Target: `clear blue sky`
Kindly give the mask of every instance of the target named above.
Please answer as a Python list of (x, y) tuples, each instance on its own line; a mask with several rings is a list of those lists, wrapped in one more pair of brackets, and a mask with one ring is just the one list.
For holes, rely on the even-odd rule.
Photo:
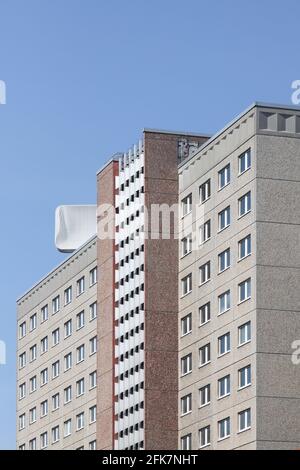
[(0, 339), (5, 340), (8, 348), (8, 365), (0, 368), (0, 449), (15, 447), (15, 334), (16, 326), (15, 299), (63, 259), (54, 249), (54, 210), (58, 204), (95, 203), (95, 171), (115, 152), (126, 149), (137, 140), (143, 127), (174, 129), (213, 133), (255, 100), (291, 104), (291, 82), (300, 78), (299, 28), (300, 0), (273, 1), (269, 0), (184, 0), (0, 0), (0, 79), (7, 83), (7, 104), (0, 107), (0, 119), (1, 271)]

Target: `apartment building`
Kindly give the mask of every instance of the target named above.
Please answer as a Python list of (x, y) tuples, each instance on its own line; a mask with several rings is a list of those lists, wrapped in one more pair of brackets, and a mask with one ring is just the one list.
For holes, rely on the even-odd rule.
[(52, 449), (96, 449), (97, 374), (97, 239), (95, 236), (31, 289), (17, 301), (18, 339), (17, 416), (17, 448), (29, 450)]
[(300, 368), (292, 362), (293, 342), (300, 338), (300, 270), (299, 246), (300, 236), (299, 220), (300, 194), (300, 109), (256, 104), (203, 145), (199, 152), (179, 165), (179, 185), (182, 216), (180, 223), (179, 298), (179, 448), (184, 449), (299, 449), (300, 437), (299, 417), (300, 405)]
[[(139, 143), (123, 154), (117, 154), (97, 173), (97, 236), (87, 241), (56, 269), (18, 300), (18, 449), (99, 449), (103, 450), (294, 449), (300, 446), (300, 367), (293, 358), (293, 343), (300, 339), (300, 253), (299, 249), (300, 233), (300, 108), (258, 104), (249, 108), (214, 136), (145, 129)], [(59, 241), (61, 247), (69, 246), (64, 232)], [(67, 217), (78, 209), (66, 211)], [(163, 224), (167, 216), (170, 224)]]

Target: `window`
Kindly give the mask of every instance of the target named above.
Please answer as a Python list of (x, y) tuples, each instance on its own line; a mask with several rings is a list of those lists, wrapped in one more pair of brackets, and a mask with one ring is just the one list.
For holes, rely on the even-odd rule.
[(89, 340), (90, 346), (90, 355), (92, 355), (96, 353), (97, 351), (97, 336), (94, 337)]
[(191, 372), (192, 370), (192, 354), (190, 353), (182, 358), (181, 361), (181, 374), (182, 376), (187, 374)]
[(200, 244), (204, 243), (210, 239), (211, 235), (211, 220), (209, 220), (204, 223), (204, 224), (200, 226)]
[(89, 450), (96, 450), (96, 440), (92, 440), (94, 441), (89, 442)]
[(230, 225), (230, 206), (228, 206), (218, 214), (218, 219), (219, 231), (223, 230), (224, 229)]
[(66, 371), (70, 369), (71, 369), (72, 365), (72, 354), (71, 352), (67, 354), (64, 357), (64, 370)]
[(72, 388), (73, 387), (69, 386), (64, 389), (64, 402), (65, 404), (69, 403), (72, 399)]
[(182, 318), (181, 321), (181, 336), (184, 336), (188, 334), (192, 331), (192, 315), (190, 312), (189, 314)]
[(24, 429), (25, 429), (25, 413), (19, 416), (19, 431), (20, 431)]
[(251, 428), (251, 408), (247, 409), (238, 413), (239, 432), (245, 431)]
[(26, 447), (25, 444), (21, 444), (19, 447), (20, 452), (21, 451), (24, 451)]
[(64, 422), (64, 437), (70, 436), (71, 434), (71, 419), (68, 419), (68, 420)]
[(199, 389), (199, 395), (200, 407), (202, 407), (208, 405), (210, 402), (210, 384), (207, 385)]
[(55, 410), (59, 409), (60, 403), (60, 395), (61, 394), (57, 393), (56, 394), (52, 396), (52, 411), (57, 411)]
[(29, 443), (29, 450), (37, 450), (36, 438), (34, 438), (30, 440)]
[(192, 234), (187, 235), (189, 236), (184, 237), (181, 241), (182, 252), (182, 256), (186, 256), (188, 254), (192, 251)]
[(230, 164), (228, 164), (222, 169), (218, 172), (218, 178), (219, 186), (219, 190), (223, 189), (226, 186), (230, 183), (231, 176), (230, 175)]
[(210, 445), (210, 426), (207, 426), (199, 430), (199, 447), (202, 448), (207, 446)]
[(210, 301), (200, 307), (199, 310), (199, 322), (200, 326), (201, 326), (210, 321), (211, 317)]
[(92, 389), (96, 387), (97, 383), (97, 374), (95, 370), (94, 372), (90, 373), (89, 377), (90, 381), (90, 389)]
[(25, 337), (26, 333), (26, 322), (22, 322), (19, 326), (19, 339), (23, 339), (21, 338)]
[(41, 417), (45, 417), (48, 413), (48, 400), (43, 400), (45, 401), (41, 402)]
[(203, 203), (209, 199), (211, 195), (211, 183), (210, 179), (209, 179), (199, 187), (199, 193), (200, 203)]
[(218, 338), (218, 355), (221, 356), (229, 352), (230, 352), (230, 334), (229, 332), (223, 335)]
[(89, 408), (90, 424), (94, 423), (95, 421), (96, 423), (96, 419), (97, 409), (95, 404), (94, 406), (93, 406)]
[(60, 362), (59, 360), (55, 362), (52, 365), (52, 379), (54, 379), (58, 377), (59, 376), (60, 368)]
[(56, 314), (59, 311), (60, 307), (60, 297), (59, 295), (55, 297), (52, 301), (52, 314)]
[(228, 375), (218, 380), (218, 397), (221, 398), (222, 398), (229, 395), (230, 393), (230, 375)]
[(37, 346), (36, 344), (31, 347), (30, 348), (30, 362), (32, 362), (36, 360), (37, 356)]
[(239, 251), (239, 260), (241, 260), (251, 254), (251, 235), (248, 235), (248, 236), (239, 241), (238, 247)]
[(89, 308), (90, 312), (90, 321), (91, 321), (97, 318), (97, 302), (95, 302), (91, 304)]
[(42, 323), (48, 320), (48, 305), (44, 305), (46, 306), (42, 307), (41, 312), (41, 321)]
[(251, 167), (251, 151), (249, 148), (248, 150), (241, 155), (240, 155), (238, 159), (239, 161), (239, 174), (241, 174), (247, 170)]
[(26, 385), (27, 384), (23, 383), (19, 386), (19, 398), (20, 400), (24, 398), (26, 395)]
[(238, 327), (238, 342), (239, 346), (241, 346), (251, 341), (251, 323), (250, 321), (246, 323)]
[(66, 339), (68, 337), (71, 336), (72, 332), (72, 321), (71, 319), (66, 322), (65, 321), (64, 328), (64, 333)]
[(53, 444), (59, 441), (59, 426), (54, 426), (56, 427), (53, 427), (51, 432), (52, 434), (52, 444)]
[(226, 438), (230, 436), (230, 418), (228, 417), (224, 419), (223, 419), (218, 422), (218, 436), (219, 440), (225, 439)]
[(251, 192), (248, 192), (248, 193), (241, 197), (238, 202), (239, 210), (239, 217), (243, 216), (251, 210)]
[(77, 296), (82, 295), (80, 294), (84, 293), (85, 289), (85, 278), (84, 276), (80, 278), (77, 282)]
[(209, 261), (203, 265), (199, 268), (200, 281), (200, 285), (204, 284), (205, 283), (210, 280), (211, 272), (210, 265), (210, 261)]
[(192, 211), (192, 194), (187, 195), (182, 201), (181, 206), (182, 204), (182, 216), (186, 216), (188, 214)]
[(193, 435), (189, 434), (184, 436), (181, 438), (181, 450), (191, 450), (192, 446), (192, 436)]
[(41, 354), (43, 354), (48, 351), (48, 336), (47, 336), (43, 338), (42, 337), (41, 344)]
[(228, 248), (218, 255), (219, 269), (219, 273), (223, 272), (224, 271), (230, 267), (230, 249)]
[(52, 333), (52, 346), (55, 346), (59, 344), (60, 336), (60, 331), (58, 327), (57, 329), (55, 329)]
[(210, 346), (210, 344), (209, 343), (204, 346), (200, 348), (199, 349), (199, 363), (200, 367), (205, 365), (209, 363), (211, 359)]
[(40, 375), (41, 379), (41, 386), (43, 386), (48, 383), (48, 368), (45, 368), (45, 369), (41, 371)]
[(37, 315), (36, 313), (34, 314), (30, 317), (30, 331), (34, 331), (32, 330), (36, 329), (37, 325)]
[(90, 287), (97, 283), (97, 267), (93, 268), (90, 272)]
[(38, 377), (34, 376), (30, 378), (29, 383), (29, 392), (32, 393), (36, 391), (37, 387), (37, 378)]
[(48, 434), (49, 433), (45, 432), (40, 435), (41, 443), (41, 449), (43, 449), (47, 447), (48, 445)]
[(242, 368), (238, 371), (239, 389), (241, 389), (243, 388), (251, 385), (251, 365), (248, 365)]
[(84, 413), (82, 412), (80, 413), (76, 416), (76, 429), (77, 431), (83, 429), (84, 425)]
[(77, 329), (78, 330), (84, 327), (85, 321), (85, 315), (84, 311), (82, 311), (76, 315)]
[(190, 274), (186, 276), (181, 280), (181, 284), (182, 296), (186, 295), (191, 292), (192, 288), (192, 274)]
[(219, 314), (223, 314), (224, 313), (230, 309), (230, 290), (229, 290), (219, 295), (218, 299), (219, 307)]
[(239, 302), (242, 302), (247, 300), (251, 298), (251, 280), (250, 278), (244, 281), (239, 284)]
[(192, 410), (192, 394), (189, 394), (181, 398), (181, 416), (185, 415), (191, 412)]
[(23, 352), (23, 353), (19, 355), (19, 369), (24, 368), (26, 364), (26, 352)]
[(64, 292), (64, 299), (65, 305), (67, 305), (72, 302), (72, 286), (68, 287)]
[(84, 394), (85, 390), (84, 378), (81, 379), (76, 382), (77, 397), (82, 396)]
[(29, 410), (29, 424), (34, 424), (32, 423), (36, 422), (36, 407), (34, 407)]
[(85, 356), (85, 347), (86, 346), (82, 345), (78, 347), (76, 351), (77, 351), (77, 363), (79, 363), (83, 361)]

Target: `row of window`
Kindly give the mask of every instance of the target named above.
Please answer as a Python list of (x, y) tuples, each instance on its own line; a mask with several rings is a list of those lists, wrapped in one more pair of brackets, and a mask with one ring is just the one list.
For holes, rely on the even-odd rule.
[[(221, 357), (231, 351), (231, 340), (230, 331), (218, 337), (218, 357)], [(250, 321), (238, 327), (239, 341), (238, 346), (241, 346), (251, 341), (251, 323)], [(199, 367), (204, 366), (211, 362), (211, 344), (207, 342), (207, 344), (199, 348)], [(192, 352), (181, 358), (181, 375), (183, 376), (188, 374), (192, 372)]]
[[(40, 373), (40, 387), (47, 385), (49, 380), (49, 370), (46, 366)], [(52, 372), (52, 380), (56, 379), (60, 374), (60, 361), (58, 360), (53, 363), (51, 368)], [(29, 380), (29, 394), (34, 393), (37, 389), (37, 375), (33, 375)], [(65, 355), (64, 358), (65, 371), (69, 370), (72, 366), (72, 356), (70, 352), (69, 354)], [(77, 348), (77, 363), (84, 361), (84, 345), (82, 345)], [(19, 385), (19, 400), (25, 399), (26, 393), (26, 382)], [(94, 377), (94, 373), (90, 375), (90, 383), (93, 383), (93, 380), (96, 380), (96, 376)]]
[[(85, 276), (82, 276), (77, 282), (77, 296), (82, 295), (85, 291)], [(60, 308), (60, 295), (58, 295), (52, 299), (52, 313), (53, 315), (59, 312)], [(72, 302), (72, 286), (69, 286), (64, 292), (64, 305), (66, 306)], [(37, 323), (38, 319), (37, 317), (37, 313), (35, 313), (29, 317), (29, 331), (31, 332), (37, 328)], [(41, 308), (41, 317), (40, 322), (43, 323), (48, 320), (49, 316), (49, 307), (47, 303), (46, 305)], [(97, 280), (97, 266), (90, 271), (90, 287), (96, 284)], [(19, 339), (22, 339), (26, 334), (26, 320), (19, 325)]]
[(142, 272), (144, 272), (144, 264), (141, 264), (141, 266), (136, 268), (130, 272), (131, 273), (123, 276), (125, 277), (120, 278), (119, 282), (115, 284), (117, 289), (120, 286), (118, 285), (123, 286), (131, 280), (129, 279), (134, 279), (135, 275), (139, 275)]
[(139, 179), (140, 175), (140, 174), (144, 174), (144, 167), (141, 167), (141, 169), (137, 171), (136, 172), (135, 174), (130, 176), (130, 178), (127, 178), (124, 183), (123, 182), (120, 186), (120, 192), (125, 191), (125, 188), (128, 188), (130, 183), (134, 183), (136, 179)]
[[(217, 398), (221, 399), (230, 395), (231, 391), (231, 378), (230, 374), (229, 374), (217, 380)], [(251, 364), (243, 367), (238, 370), (238, 390), (241, 390), (247, 387), (251, 386)], [(210, 404), (211, 402), (211, 384), (207, 384), (199, 389), (199, 396), (198, 407), (201, 408)], [(192, 412), (192, 393), (189, 393), (181, 398), (181, 416), (184, 416)]]
[[(125, 263), (129, 263), (131, 261), (129, 260), (134, 260), (135, 256), (139, 256), (140, 254), (144, 252), (144, 245), (141, 245), (140, 248), (136, 248), (135, 251), (133, 251), (129, 254), (124, 257), (125, 258), (120, 259), (119, 264), (122, 267), (126, 266), (125, 265)], [(118, 270), (118, 265), (116, 267)]]
[[(231, 417), (227, 417), (217, 422), (217, 429), (218, 441), (222, 441), (222, 440), (230, 437), (231, 433)], [(246, 431), (251, 429), (251, 408), (248, 408), (238, 413), (238, 433)], [(199, 429), (199, 448), (203, 448), (211, 444), (211, 429), (210, 425), (209, 425)], [(192, 434), (187, 434), (181, 438), (181, 450), (192, 450)]]
[[(229, 163), (218, 172), (218, 190), (221, 190), (228, 185), (231, 181), (231, 168)], [(239, 165), (239, 175), (251, 168), (251, 150), (249, 149), (238, 157)], [(206, 202), (211, 196), (211, 179), (209, 179), (199, 186), (199, 202), (202, 204)], [(186, 216), (188, 214), (192, 211), (192, 194), (190, 194), (183, 199), (181, 204), (182, 208), (182, 216)]]
[[(41, 339), (40, 344), (40, 354), (42, 355), (49, 351), (49, 339), (48, 335)], [(73, 327), (72, 318), (64, 323), (64, 337), (65, 339), (72, 335)], [(77, 314), (76, 317), (77, 331), (84, 327), (85, 323), (85, 314), (84, 310)], [(52, 339), (52, 348), (58, 345), (60, 341), (60, 329), (59, 327), (53, 330), (51, 335)], [(37, 344), (33, 344), (29, 349), (29, 363), (33, 362), (37, 359), (37, 355), (38, 349)], [(26, 350), (19, 355), (19, 368), (21, 369), (26, 366), (27, 360), (27, 355)], [(97, 304), (95, 301), (90, 307), (90, 321), (94, 320), (97, 316)], [(96, 337), (90, 338), (90, 356), (96, 352), (97, 342)]]
[(141, 194), (144, 194), (144, 186), (141, 186), (140, 189), (136, 190), (131, 196), (126, 199), (126, 201), (121, 203), (120, 206), (121, 207), (116, 207), (116, 213), (118, 214), (120, 210), (124, 210), (126, 205), (127, 207), (131, 204), (137, 199), (139, 198)]
[[(40, 448), (45, 450), (48, 446), (48, 435), (47, 431), (45, 435), (43, 432), (40, 436)], [(37, 442), (37, 438), (34, 438), (29, 441), (28, 446), (28, 450), (38, 450)], [(93, 440), (89, 442), (88, 450), (95, 450), (98, 448), (96, 447), (97, 443), (96, 440)], [(26, 444), (23, 444), (19, 446), (19, 450), (26, 450)], [(53, 428), (51, 432), (56, 433), (56, 436), (54, 433), (54, 438), (56, 438), (57, 437), (57, 432), (59, 436), (59, 429), (58, 431)], [(85, 449), (83, 445), (77, 447), (76, 450), (83, 450)], [(54, 443), (59, 441), (59, 438), (58, 441), (53, 442), (54, 445)], [(52, 441), (53, 439), (53, 433), (52, 435)]]
[(132, 309), (128, 312), (127, 312), (121, 316), (119, 320), (120, 324), (123, 324), (126, 323), (124, 322), (129, 320), (129, 316), (131, 318), (133, 318), (136, 313), (137, 315), (141, 312), (144, 311), (144, 303), (143, 303), (139, 306), (135, 307), (135, 309)]
[(118, 435), (119, 435), (119, 438), (123, 438), (125, 436), (129, 436), (129, 435), (134, 433), (135, 431), (139, 431), (140, 429), (144, 429), (144, 423), (142, 420), (141, 422), (134, 424), (136, 425), (131, 425), (131, 426), (125, 429), (120, 431)]

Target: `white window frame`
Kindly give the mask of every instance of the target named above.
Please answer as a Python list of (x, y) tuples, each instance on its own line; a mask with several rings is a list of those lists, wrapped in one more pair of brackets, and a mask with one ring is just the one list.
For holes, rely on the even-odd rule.
[(59, 425), (55, 426), (51, 429), (52, 443), (53, 444), (57, 443), (57, 441), (58, 443), (60, 438), (59, 435), (59, 426), (57, 426)]
[(218, 260), (219, 274), (225, 271), (230, 268), (231, 264), (231, 255), (230, 248), (228, 248), (222, 252), (218, 255)]
[(85, 381), (83, 377), (76, 382), (76, 396), (79, 397), (84, 395), (85, 391)]
[(34, 362), (37, 358), (37, 345), (35, 344), (30, 347), (30, 362)]
[[(251, 342), (251, 321), (249, 321), (243, 324), (238, 327), (238, 345), (239, 347)], [(243, 338), (244, 336), (244, 340)]]
[(60, 308), (60, 296), (58, 295), (52, 299), (52, 314), (54, 315), (59, 312)]
[(71, 402), (72, 400), (72, 386), (70, 385), (64, 389), (64, 404), (67, 404)]
[[(251, 429), (251, 408), (248, 408), (238, 413), (238, 431), (239, 433), (244, 432), (250, 429)], [(244, 427), (243, 424), (243, 420), (244, 422)]]
[(97, 282), (97, 267), (94, 267), (94, 268), (90, 270), (90, 287), (94, 286)]
[(192, 234), (190, 234), (181, 239), (181, 256), (184, 257), (191, 253), (192, 251)]
[(207, 343), (199, 348), (199, 367), (203, 367), (207, 365), (211, 362), (211, 347), (210, 343)]
[(48, 415), (48, 401), (47, 399), (41, 402), (41, 418), (42, 418)]
[(210, 435), (210, 425), (208, 425), (200, 429), (199, 430), (199, 449), (204, 448), (209, 446), (211, 442)]
[(90, 356), (94, 355), (97, 351), (97, 336), (92, 337), (89, 341), (89, 347), (90, 349), (89, 354)]
[(91, 441), (89, 443), (89, 450), (97, 450), (97, 441), (95, 440)]
[(41, 339), (41, 354), (45, 354), (48, 350), (48, 336), (45, 336), (45, 337)]
[[(239, 298), (239, 304), (240, 304), (250, 299), (251, 299), (251, 278), (249, 278), (245, 280), (238, 284)], [(243, 298), (242, 294), (244, 290), (244, 292), (245, 296)]]
[(186, 196), (186, 197), (182, 199), (181, 203), (182, 217), (184, 217), (190, 213), (191, 213), (192, 209), (192, 193)]
[[(221, 315), (229, 311), (231, 307), (231, 292), (229, 289), (218, 296), (218, 315)], [(225, 298), (224, 305), (225, 308), (223, 310), (221, 307), (223, 300)]]
[[(226, 229), (226, 228), (230, 226), (231, 222), (231, 210), (230, 206), (228, 206), (222, 210), (218, 213), (218, 232), (220, 232)], [(224, 226), (222, 223), (223, 219), (223, 215), (224, 217)]]
[[(249, 149), (242, 153), (238, 158), (239, 175), (241, 175), (251, 168), (251, 150), (249, 147)], [(243, 163), (245, 163), (244, 165), (244, 169), (243, 167)]]
[(65, 372), (71, 369), (72, 367), (72, 352), (67, 353), (64, 357), (64, 370)]
[(36, 375), (32, 377), (29, 380), (29, 392), (30, 394), (35, 392), (37, 389), (37, 379)]
[(89, 307), (90, 315), (90, 321), (92, 321), (96, 319), (97, 317), (97, 302), (93, 302)]
[[(238, 199), (238, 218), (240, 218), (246, 215), (250, 212), (251, 212), (252, 201), (251, 200), (251, 191), (248, 191), (248, 192)], [(244, 205), (244, 209), (243, 211), (243, 207)]]
[(199, 326), (202, 326), (209, 322), (211, 319), (211, 304), (212, 303), (208, 302), (199, 307)]
[(60, 405), (60, 395), (61, 394), (57, 393), (52, 396), (52, 411), (55, 411), (59, 409)]
[[(218, 441), (220, 441), (230, 437), (231, 433), (231, 422), (230, 417), (227, 417), (219, 421), (218, 422)], [(222, 429), (223, 425), (224, 427), (222, 431)], [(224, 432), (224, 433), (222, 432), (223, 430)]]
[(83, 276), (79, 279), (78, 279), (76, 284), (77, 288), (77, 298), (85, 292), (85, 276)]
[(19, 339), (21, 339), (25, 337), (26, 335), (26, 321), (22, 322), (19, 326)]
[(181, 437), (181, 450), (191, 450), (192, 448), (192, 434), (190, 433), (186, 435)]
[(182, 377), (187, 375), (192, 372), (192, 353), (189, 353), (181, 358), (181, 375)]
[(69, 419), (64, 422), (64, 437), (67, 437), (71, 435), (72, 431), (72, 421), (73, 420)]
[(26, 415), (27, 414), (23, 413), (19, 416), (19, 431), (24, 430), (26, 425)]
[(82, 412), (76, 415), (76, 431), (80, 431), (81, 430), (84, 428), (84, 412)]
[(48, 432), (46, 432), (48, 431), (44, 432), (40, 435), (41, 443), (41, 449), (44, 449), (48, 447)]
[(191, 413), (192, 411), (192, 394), (190, 393), (186, 395), (182, 397), (181, 398), (180, 402), (181, 406), (181, 416), (184, 416)]
[(52, 331), (52, 347), (54, 347), (58, 345), (60, 341), (60, 328), (56, 328), (56, 329)]
[(71, 336), (72, 334), (72, 319), (67, 320), (64, 324), (64, 338), (67, 338)]
[[(227, 354), (231, 351), (231, 341), (230, 332), (228, 332), (218, 337), (218, 357), (221, 357)], [(224, 345), (224, 350), (222, 353), (222, 349)]]
[(24, 352), (19, 355), (19, 369), (21, 369), (25, 367), (26, 365), (26, 352)]
[[(230, 184), (231, 180), (231, 172), (230, 163), (227, 164), (227, 165), (220, 170), (219, 169), (218, 176), (218, 188), (219, 192), (221, 190)], [(223, 179), (224, 177), (224, 181)]]
[(181, 337), (183, 337), (191, 333), (192, 331), (192, 313), (190, 313), (181, 318)]
[[(238, 250), (239, 256), (238, 260), (241, 261), (252, 254), (251, 245), (252, 240), (251, 239), (251, 234), (249, 234), (238, 242)], [(244, 255), (242, 255), (243, 248), (244, 246)]]
[[(229, 374), (225, 376), (218, 379), (218, 399), (221, 399), (226, 397), (230, 395), (231, 391), (231, 379)], [(223, 392), (222, 393), (222, 388), (224, 388)]]
[(211, 196), (211, 180), (210, 178), (207, 180), (199, 186), (199, 200), (200, 204), (202, 204), (209, 200)]
[(210, 281), (211, 277), (211, 263), (212, 262), (208, 261), (207, 262), (200, 266), (199, 269), (199, 284), (200, 286)]
[(209, 405), (211, 401), (211, 386), (212, 385), (208, 384), (199, 389), (199, 408), (202, 408)]
[(85, 325), (85, 311), (83, 310), (76, 315), (76, 327), (77, 331), (84, 327)]
[(182, 297), (183, 297), (189, 294), (192, 290), (192, 273), (190, 273), (181, 279), (181, 291)]
[(25, 382), (19, 385), (19, 400), (21, 400), (25, 398), (26, 394), (26, 384)]
[(96, 387), (97, 385), (97, 371), (93, 371), (93, 372), (89, 374), (89, 388), (90, 390)]
[(64, 294), (64, 304), (65, 306), (71, 303), (72, 301), (72, 286), (69, 286), (69, 287), (65, 289)]
[[(252, 371), (251, 364), (249, 364), (243, 367), (238, 370), (238, 390), (243, 390), (243, 389), (248, 387), (251, 386), (252, 382)], [(241, 382), (245, 381), (244, 384)]]
[(89, 424), (92, 424), (96, 422), (97, 418), (97, 407), (98, 406), (94, 405), (93, 406), (89, 408)]
[(31, 332), (37, 328), (37, 315), (35, 312), (34, 314), (30, 316), (29, 325), (29, 331)]
[(44, 368), (40, 373), (40, 385), (41, 387), (46, 385), (48, 382), (48, 368)]
[(52, 380), (58, 377), (59, 377), (60, 373), (60, 361), (58, 360), (56, 361), (52, 364)]
[(77, 364), (78, 364), (84, 361), (85, 357), (85, 345), (83, 344), (78, 347), (77, 346), (76, 353), (76, 360)]
[(37, 450), (37, 440), (38, 439), (34, 438), (30, 440), (29, 441), (29, 450)]
[(209, 240), (210, 240), (211, 236), (211, 219), (209, 219), (199, 227), (200, 245), (203, 244)]
[(49, 316), (49, 313), (48, 304), (44, 305), (41, 309), (41, 323), (43, 323), (48, 320)]
[(37, 418), (37, 410), (35, 405), (33, 408), (29, 409), (29, 425), (30, 425), (36, 422)]

